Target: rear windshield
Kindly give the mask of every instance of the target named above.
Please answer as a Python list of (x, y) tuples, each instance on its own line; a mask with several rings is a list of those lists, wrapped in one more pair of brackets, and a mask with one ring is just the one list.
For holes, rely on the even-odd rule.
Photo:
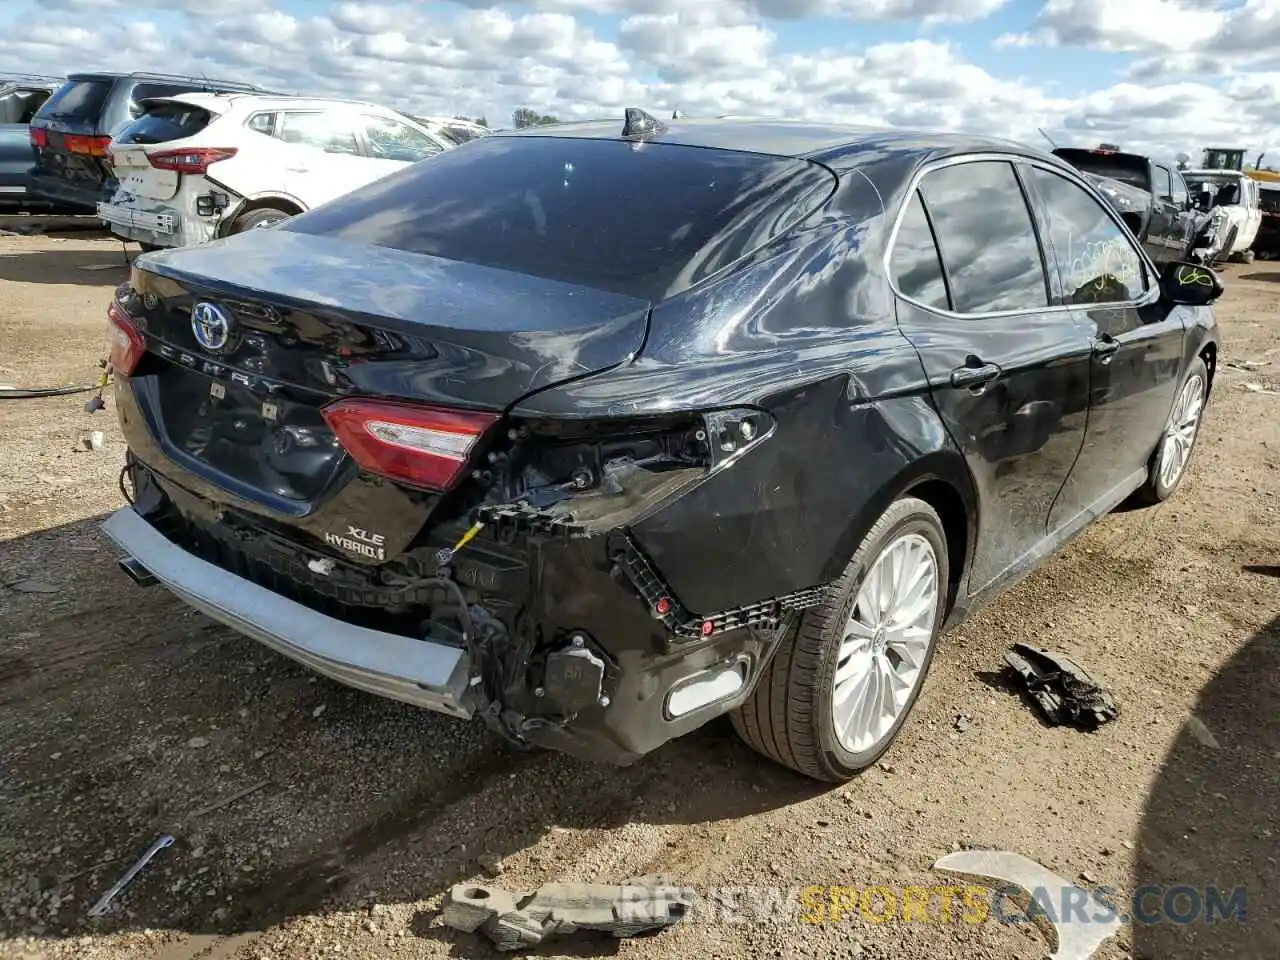
[(39, 113), (39, 117), (58, 120), (71, 119), (86, 121), (97, 121), (104, 103), (112, 88), (113, 82), (109, 80), (82, 80), (67, 82), (49, 99)]
[(1111, 178), (1143, 190), (1149, 190), (1149, 164), (1145, 158), (1137, 155), (1097, 153), (1091, 151), (1064, 148), (1053, 152), (1083, 172), (1097, 176)]
[(212, 118), (210, 112), (201, 108), (178, 103), (151, 104), (142, 116), (125, 127), (115, 139), (120, 143), (152, 144), (168, 142), (192, 136), (203, 130)]
[(656, 301), (675, 294), (779, 235), (823, 202), (836, 185), (832, 173), (808, 161), (723, 150), (664, 144), (535, 136), (488, 136), (420, 162), (289, 221), (282, 229), (496, 267)]

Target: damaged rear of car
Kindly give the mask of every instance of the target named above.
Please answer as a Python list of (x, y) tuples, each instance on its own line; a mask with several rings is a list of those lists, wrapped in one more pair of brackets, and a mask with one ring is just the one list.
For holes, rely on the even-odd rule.
[[(276, 228), (140, 259), (110, 308), (119, 413), (130, 451), (126, 470), (133, 503), (105, 523), (135, 580), (161, 582), (197, 608), (324, 674), (359, 688), (461, 717), (480, 715), (509, 739), (625, 764), (743, 702), (791, 613), (817, 604), (845, 524), (807, 542), (779, 534), (795, 520), (823, 523), (793, 460), (817, 432), (804, 424), (811, 404), (839, 404), (840, 388), (801, 368), (778, 334), (743, 323), (829, 254), (833, 233), (820, 224), (840, 178), (810, 159), (563, 130), (553, 135), (491, 136), (386, 178)], [(864, 181), (860, 195), (877, 215), (880, 200)], [(777, 444), (779, 419), (790, 421), (788, 442)]]

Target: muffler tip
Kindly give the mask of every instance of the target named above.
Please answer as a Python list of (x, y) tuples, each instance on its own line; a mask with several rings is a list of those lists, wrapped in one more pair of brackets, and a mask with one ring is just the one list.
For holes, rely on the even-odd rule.
[(123, 557), (118, 561), (121, 569), (138, 585), (144, 587), (154, 585), (158, 580), (140, 563), (132, 557)]

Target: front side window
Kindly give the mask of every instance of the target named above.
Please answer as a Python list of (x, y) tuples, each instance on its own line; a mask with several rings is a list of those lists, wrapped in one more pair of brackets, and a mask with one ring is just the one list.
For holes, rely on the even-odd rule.
[(1180, 209), (1184, 209), (1188, 206), (1189, 200), (1189, 193), (1186, 182), (1179, 172), (1174, 171), (1171, 175), (1172, 176), (1173, 190), (1172, 195), (1173, 201)]
[(895, 284), (903, 295), (920, 304), (940, 309), (949, 309), (949, 301), (942, 268), (933, 234), (918, 191), (914, 191), (909, 200), (896, 236), (890, 259), (890, 265)]
[(920, 190), (936, 235), (950, 287), (955, 312), (973, 314), (1035, 310), (1048, 305), (1048, 293), (1041, 252), (1023, 192), (1011, 164), (1004, 161), (972, 161), (929, 172), (921, 181)]
[(1154, 193), (1158, 198), (1167, 202), (1171, 202), (1173, 198), (1173, 193), (1170, 172), (1167, 168), (1158, 165), (1154, 167)]
[(1137, 301), (1147, 290), (1147, 275), (1141, 256), (1103, 206), (1078, 185), (1059, 175), (1034, 166), (1028, 172), (1033, 188), (1043, 201), (1046, 216), (1042, 231), (1054, 253), (1061, 282), (1060, 303), (1087, 304)]
[(288, 143), (312, 147), (328, 153), (359, 155), (354, 129), (350, 118), (344, 114), (328, 112), (297, 112), (287, 111), (282, 114), (278, 138)]
[(363, 115), (361, 119), (370, 157), (407, 162), (414, 162), (441, 152), (443, 148), (426, 134), (402, 122), (383, 116)]

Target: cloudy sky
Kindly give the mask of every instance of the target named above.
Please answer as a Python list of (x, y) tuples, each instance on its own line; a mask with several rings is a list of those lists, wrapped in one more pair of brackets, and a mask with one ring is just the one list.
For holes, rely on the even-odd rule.
[(825, 117), (853, 122), (990, 132), (1043, 144), (1036, 127), (1044, 128), (1061, 146), (1113, 141), (1126, 148), (1198, 155), (1202, 146), (1237, 146), (1280, 163), (1280, 0), (532, 0), (494, 4), (479, 1), (394, 3), (306, 0), (4, 0), (0, 6), (0, 70), (62, 73), (79, 69), (142, 69), (249, 78), (285, 91), (357, 96), (419, 113), (485, 115), (493, 126), (509, 124), (512, 108), (524, 105), (562, 118), (616, 116), (626, 104), (690, 114), (733, 113)]

